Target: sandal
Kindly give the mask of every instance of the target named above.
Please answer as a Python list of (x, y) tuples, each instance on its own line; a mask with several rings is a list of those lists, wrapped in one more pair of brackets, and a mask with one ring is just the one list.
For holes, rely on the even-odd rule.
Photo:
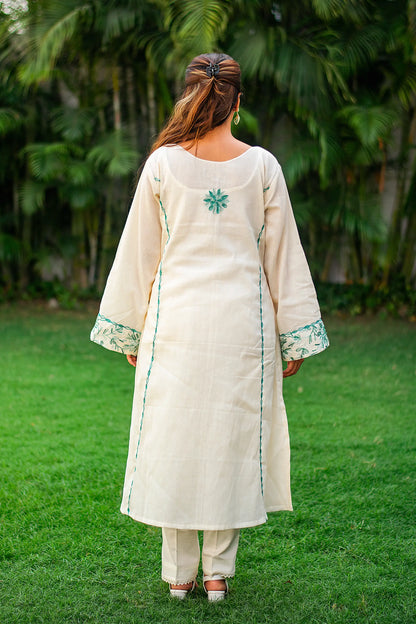
[(177, 599), (181, 600), (185, 599), (187, 595), (193, 591), (196, 586), (196, 582), (195, 579), (192, 583), (192, 586), (188, 589), (172, 589), (171, 585), (173, 585), (174, 584), (169, 584), (170, 596)]
[[(211, 577), (204, 576), (203, 581), (203, 586), (208, 598), (208, 601), (220, 601), (224, 600), (229, 590), (227, 580), (223, 576), (219, 575), (215, 575)], [(226, 586), (225, 590), (207, 590), (206, 585), (205, 587), (205, 582), (212, 580), (220, 580), (224, 581)]]

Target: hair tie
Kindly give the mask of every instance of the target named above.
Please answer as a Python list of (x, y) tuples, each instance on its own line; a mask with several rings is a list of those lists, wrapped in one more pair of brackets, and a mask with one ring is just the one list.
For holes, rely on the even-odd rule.
[(219, 69), (219, 64), (212, 64), (210, 63), (206, 68), (206, 72), (208, 77), (211, 78), (217, 76), (219, 72), (220, 68)]

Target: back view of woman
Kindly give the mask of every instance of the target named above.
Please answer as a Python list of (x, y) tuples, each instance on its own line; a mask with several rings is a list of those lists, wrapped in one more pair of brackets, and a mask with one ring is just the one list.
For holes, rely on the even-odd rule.
[[(307, 263), (300, 243), (282, 171), (273, 155), (260, 147), (250, 147), (231, 136), (232, 117), (239, 114), (240, 66), (224, 54), (206, 54), (196, 57), (187, 68), (185, 90), (166, 127), (162, 130), (144, 167), (90, 339), (105, 347), (125, 354), (136, 370), (130, 442), (121, 511), (138, 521), (163, 528), (162, 578), (170, 584), (171, 595), (182, 599), (195, 585), (200, 557), (198, 530), (204, 531), (202, 565), (208, 600), (223, 599), (227, 590), (226, 578), (234, 576), (239, 529), (265, 523), (268, 511), (290, 510), (289, 441), (281, 378), (296, 373), (304, 359), (327, 348), (328, 342)], [(289, 363), (282, 375), (282, 359)]]

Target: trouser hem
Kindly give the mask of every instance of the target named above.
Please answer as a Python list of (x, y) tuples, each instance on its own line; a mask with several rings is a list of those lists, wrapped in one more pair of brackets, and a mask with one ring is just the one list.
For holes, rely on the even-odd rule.
[(184, 585), (195, 582), (195, 577), (189, 579), (184, 581), (178, 581), (172, 577), (169, 577), (162, 574), (162, 580), (170, 584), (175, 585)]

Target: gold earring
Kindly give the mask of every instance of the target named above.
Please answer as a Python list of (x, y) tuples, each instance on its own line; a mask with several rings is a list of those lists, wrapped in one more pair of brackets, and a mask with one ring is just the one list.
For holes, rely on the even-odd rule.
[(237, 125), (239, 124), (240, 120), (240, 118), (238, 110), (237, 109), (236, 114), (234, 118), (234, 124)]

